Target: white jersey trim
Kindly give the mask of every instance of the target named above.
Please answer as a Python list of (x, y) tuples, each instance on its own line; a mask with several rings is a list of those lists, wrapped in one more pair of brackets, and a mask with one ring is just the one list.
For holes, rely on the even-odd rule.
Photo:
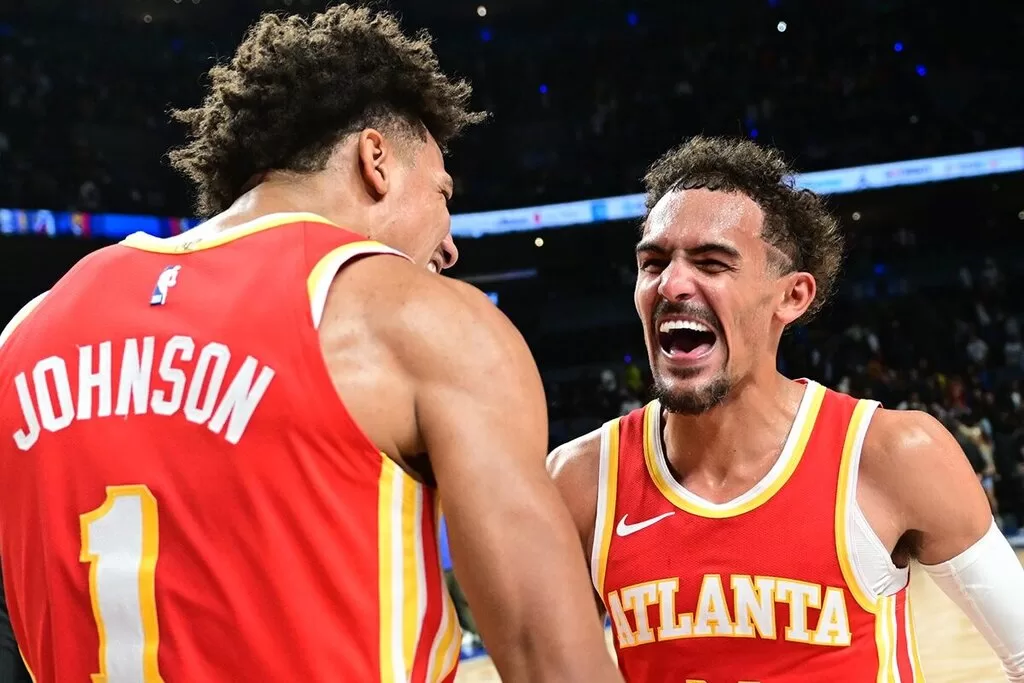
[(899, 568), (893, 562), (890, 553), (871, 526), (859, 505), (857, 498), (860, 466), (865, 438), (872, 419), (880, 404), (873, 401), (865, 401), (864, 415), (858, 426), (850, 456), (849, 477), (845, 500), (846, 552), (851, 561), (853, 577), (862, 593), (873, 600), (894, 595), (907, 586), (910, 572), (909, 567)]
[(405, 254), (375, 241), (366, 240), (349, 243), (341, 246), (329, 252), (315, 265), (310, 274), (307, 282), (314, 328), (318, 329), (322, 319), (330, 287), (338, 273), (346, 263), (357, 257), (367, 255), (387, 254), (409, 259)]
[(679, 497), (696, 507), (717, 512), (730, 512), (751, 502), (771, 487), (788, 468), (791, 462), (798, 454), (797, 445), (811, 409), (818, 385), (815, 381), (807, 380), (798, 409), (779, 457), (767, 473), (752, 487), (732, 500), (721, 503), (711, 502), (685, 488), (669, 471), (662, 432), (662, 412), (659, 404), (653, 407), (650, 438), (655, 447), (655, 465), (660, 479)]
[(613, 431), (618, 425), (618, 419), (604, 423), (601, 428), (597, 502), (596, 507), (590, 566), (592, 582), (598, 595), (604, 600), (603, 591), (604, 572), (607, 560), (607, 546), (611, 536), (615, 510), (614, 488), (617, 471), (611, 471), (618, 464), (612, 461), (617, 459), (617, 452), (613, 454), (612, 449), (619, 447)]

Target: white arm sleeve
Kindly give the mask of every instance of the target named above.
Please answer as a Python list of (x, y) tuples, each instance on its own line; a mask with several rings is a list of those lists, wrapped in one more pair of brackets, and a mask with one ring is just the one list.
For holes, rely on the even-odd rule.
[(922, 567), (969, 618), (1001, 660), (1008, 679), (1011, 683), (1024, 683), (1024, 568), (1005, 538), (993, 522), (988, 532), (971, 547), (945, 563)]

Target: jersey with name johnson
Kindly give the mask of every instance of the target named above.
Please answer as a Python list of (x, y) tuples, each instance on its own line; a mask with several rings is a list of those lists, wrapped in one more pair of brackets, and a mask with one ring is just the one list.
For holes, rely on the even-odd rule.
[(434, 492), (411, 478), (367, 439), (340, 402), (320, 350), (317, 328), (329, 286), (338, 269), (357, 256), (398, 253), (308, 214), (278, 214), (217, 235), (169, 242), (139, 235), (86, 257), (13, 325), (0, 350), (0, 477), (0, 542), (4, 587), (17, 640), (36, 683), (72, 681), (286, 681), (451, 682), (460, 640), (456, 616), (446, 593), (436, 540), (438, 507)]

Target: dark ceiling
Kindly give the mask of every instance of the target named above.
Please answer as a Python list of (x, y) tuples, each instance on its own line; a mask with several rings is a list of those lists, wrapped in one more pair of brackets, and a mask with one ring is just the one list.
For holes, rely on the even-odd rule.
[[(3, 0), (0, 4), (0, 18), (7, 21), (28, 16), (45, 17), (60, 21), (74, 21), (76, 17), (108, 18), (114, 20), (141, 21), (147, 14), (155, 21), (166, 21), (181, 25), (221, 22), (229, 24), (248, 23), (263, 11), (311, 13), (337, 3), (324, 0)], [(409, 22), (425, 24), (440, 20), (471, 21), (488, 21), (552, 10), (551, 0), (396, 0), (378, 1), (371, 4), (399, 13)], [(603, 9), (620, 4), (617, 0), (594, 0), (590, 2), (574, 0), (555, 4), (560, 11), (574, 5), (579, 11), (599, 7)], [(483, 4), (487, 10), (486, 18), (478, 17), (477, 8)]]

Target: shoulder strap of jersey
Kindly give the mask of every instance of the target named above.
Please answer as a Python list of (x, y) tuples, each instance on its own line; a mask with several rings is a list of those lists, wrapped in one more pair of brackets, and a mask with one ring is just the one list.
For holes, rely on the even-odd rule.
[(332, 249), (318, 259), (312, 267), (307, 278), (307, 286), (314, 328), (318, 329), (323, 315), (329, 289), (337, 274), (346, 264), (359, 257), (370, 255), (388, 254), (411, 260), (408, 256), (399, 251), (372, 240), (358, 240), (345, 243)]
[(345, 235), (352, 234), (341, 229), (324, 217), (308, 212), (283, 212), (264, 215), (247, 222), (225, 229), (218, 233), (208, 233), (195, 237), (203, 231), (197, 228), (168, 238), (159, 238), (144, 232), (132, 233), (120, 242), (121, 245), (145, 251), (168, 254), (180, 254), (206, 250), (236, 242), (246, 237), (278, 228), (313, 224), (331, 227)]
[(643, 460), (645, 415), (651, 410), (658, 410), (659, 406), (656, 401), (619, 418), (606, 422), (601, 429), (598, 497), (591, 560), (592, 579), (599, 596), (604, 596), (605, 573), (618, 509), (618, 492), (622, 487), (623, 473), (629, 481), (637, 467), (645, 467)]
[(857, 481), (864, 442), (871, 419), (880, 404), (874, 401), (860, 400), (856, 404), (848, 425), (842, 449), (835, 510), (835, 537), (840, 567), (844, 578), (859, 605), (867, 611), (874, 613), (879, 609), (878, 596), (856, 567), (852, 545), (854, 517), (851, 513), (856, 505)]
[(593, 541), (591, 552), (591, 576), (597, 594), (603, 599), (606, 566), (614, 527), (618, 481), (618, 466), (620, 443), (620, 424), (624, 418), (617, 418), (605, 423), (601, 428), (599, 464), (599, 480)]

